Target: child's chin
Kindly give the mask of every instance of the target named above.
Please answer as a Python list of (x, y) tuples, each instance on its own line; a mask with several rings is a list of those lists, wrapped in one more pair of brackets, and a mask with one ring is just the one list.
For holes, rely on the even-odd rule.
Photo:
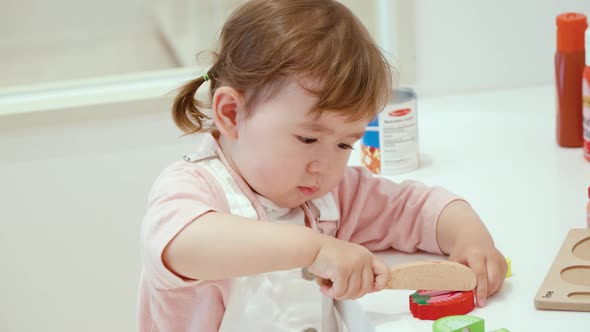
[(278, 205), (285, 208), (293, 209), (299, 207), (303, 204), (304, 204), (306, 200), (298, 200), (296, 201), (287, 203), (284, 205)]
[(291, 209), (299, 207), (303, 204), (309, 199), (298, 197), (300, 198), (298, 198), (283, 202), (282, 204), (277, 203), (277, 205), (283, 208), (287, 208)]
[(275, 201), (274, 203), (278, 205), (279, 207), (283, 208), (287, 208), (291, 209), (299, 207), (305, 203), (306, 202), (314, 199), (318, 197), (318, 193), (317, 192), (312, 195), (295, 195), (298, 197), (291, 197), (282, 201), (279, 202)]

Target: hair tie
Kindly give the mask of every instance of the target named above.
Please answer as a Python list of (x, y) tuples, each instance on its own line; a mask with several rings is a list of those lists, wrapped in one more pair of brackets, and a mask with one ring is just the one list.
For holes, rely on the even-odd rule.
[(203, 75), (202, 76), (205, 82), (209, 80), (209, 77), (207, 73), (206, 73)]

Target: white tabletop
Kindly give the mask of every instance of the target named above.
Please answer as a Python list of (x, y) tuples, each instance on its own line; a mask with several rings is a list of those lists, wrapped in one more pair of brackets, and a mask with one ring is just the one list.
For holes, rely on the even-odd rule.
[[(440, 185), (466, 198), (482, 218), (495, 239), (497, 247), (512, 261), (513, 276), (507, 279), (501, 292), (489, 299), (488, 306), (474, 310), (469, 314), (484, 318), (487, 331), (504, 327), (512, 331), (556, 331), (562, 329), (574, 331), (590, 331), (590, 312), (542, 311), (534, 308), (534, 298), (568, 231), (572, 228), (586, 228), (586, 215), (587, 189), (590, 184), (590, 163), (584, 160), (581, 148), (573, 149), (559, 148), (555, 141), (555, 92), (552, 86), (459, 96), (422, 99), (418, 97), (418, 120), (421, 157), (421, 167), (413, 172), (388, 177), (394, 180), (415, 179), (430, 185)], [(432, 321), (422, 321), (413, 317), (409, 311), (408, 298), (412, 291), (385, 290), (378, 293), (368, 295), (359, 300), (373, 322), (378, 326), (376, 331), (432, 331)], [(381, 254), (389, 264), (421, 259), (446, 258), (427, 254), (407, 254), (390, 252)], [(351, 164), (359, 165), (358, 148), (351, 157)]]

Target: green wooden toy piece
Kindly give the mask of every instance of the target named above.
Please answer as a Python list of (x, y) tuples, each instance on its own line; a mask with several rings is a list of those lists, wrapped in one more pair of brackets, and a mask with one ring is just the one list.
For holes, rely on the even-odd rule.
[[(475, 316), (465, 315), (455, 315), (441, 318), (435, 321), (433, 325), (433, 332), (485, 332), (485, 323), (483, 319)], [(510, 332), (508, 329), (502, 328), (501, 329), (497, 329), (489, 332)]]
[(485, 332), (485, 323), (483, 319), (475, 316), (465, 315), (457, 315), (453, 316), (449, 316), (441, 318), (435, 321), (433, 325), (433, 332), (463, 332), (467, 331), (472, 332)]

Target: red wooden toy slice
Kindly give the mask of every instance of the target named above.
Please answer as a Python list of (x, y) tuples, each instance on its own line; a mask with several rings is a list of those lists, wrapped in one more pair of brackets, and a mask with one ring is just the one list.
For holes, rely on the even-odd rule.
[(440, 318), (452, 315), (463, 315), (472, 311), (475, 306), (474, 295), (474, 291), (435, 291), (419, 290), (409, 296), (410, 310), (414, 317), (425, 320), (436, 320)]

